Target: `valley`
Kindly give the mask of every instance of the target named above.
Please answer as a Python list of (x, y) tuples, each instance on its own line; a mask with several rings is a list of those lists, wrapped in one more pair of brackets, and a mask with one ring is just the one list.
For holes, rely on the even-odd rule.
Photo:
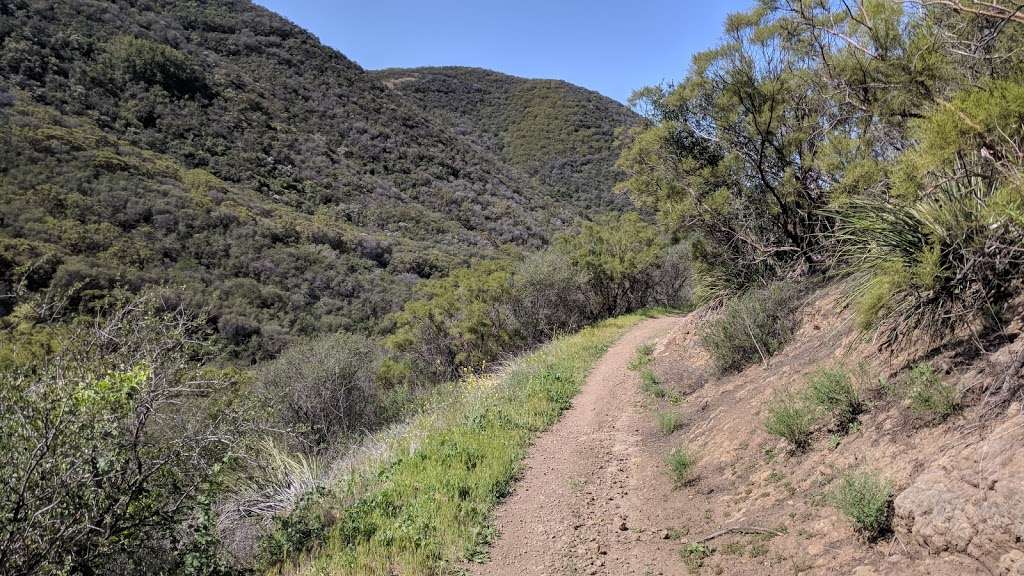
[[(789, 0), (703, 4), (644, 2), (642, 8), (605, 10), (582, 0), (553, 4), (284, 2), (279, 14), (249, 0), (0, 0), (0, 576), (200, 576), (687, 575), (1021, 576), (1024, 567), (1024, 6), (1008, 1)], [(523, 71), (560, 69), (583, 85), (447, 63), (453, 45), (461, 63)], [(301, 15), (326, 41), (288, 19)], [(654, 84), (621, 87), (641, 72)]]

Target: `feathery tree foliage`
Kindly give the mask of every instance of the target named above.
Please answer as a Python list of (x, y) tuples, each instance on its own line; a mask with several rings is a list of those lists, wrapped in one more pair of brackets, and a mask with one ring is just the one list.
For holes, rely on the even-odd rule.
[(675, 235), (692, 237), (697, 299), (707, 299), (800, 269), (852, 273), (859, 278), (855, 291), (863, 325), (882, 327), (890, 344), (920, 328), (941, 336), (965, 325), (982, 332), (999, 327), (1006, 305), (1024, 278), (1022, 241), (1022, 98), (1024, 23), (1010, 2), (926, 2), (797, 0), (762, 0), (753, 10), (728, 17), (723, 43), (694, 57), (689, 74), (677, 84), (637, 90), (632, 101), (647, 117), (646, 125), (636, 130), (618, 165), (629, 175), (619, 186), (640, 204), (658, 210), (662, 221)]

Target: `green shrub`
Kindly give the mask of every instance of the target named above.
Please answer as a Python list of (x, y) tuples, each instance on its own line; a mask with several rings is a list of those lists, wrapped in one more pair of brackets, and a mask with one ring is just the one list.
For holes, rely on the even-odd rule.
[(869, 539), (875, 539), (890, 528), (891, 516), (892, 489), (889, 483), (873, 472), (857, 472), (845, 474), (841, 479), (838, 486), (830, 496), (831, 503), (853, 521), (859, 531)]
[(656, 417), (658, 429), (664, 434), (668, 435), (676, 431), (681, 425), (681, 420), (678, 414), (674, 412), (659, 412)]
[(121, 83), (133, 81), (160, 86), (168, 92), (177, 95), (189, 95), (199, 93), (208, 89), (200, 71), (193, 64), (187, 55), (167, 45), (132, 36), (118, 36), (105, 45), (96, 69), (100, 77)]
[(768, 416), (765, 423), (766, 430), (770, 433), (783, 438), (791, 444), (794, 450), (799, 451), (805, 450), (809, 446), (811, 436), (817, 417), (817, 410), (801, 396), (794, 394), (785, 394), (774, 399), (768, 409)]
[(579, 233), (563, 235), (557, 239), (556, 249), (566, 255), (574, 268), (578, 269), (586, 280), (593, 308), (598, 315), (604, 317), (617, 315), (648, 305), (659, 280), (656, 275), (664, 258), (665, 240), (656, 226), (644, 221), (636, 212), (619, 215), (609, 214), (583, 224)]
[(637, 348), (634, 358), (629, 363), (629, 369), (635, 371), (639, 371), (648, 366), (653, 362), (653, 355), (654, 347), (650, 344), (643, 344)]
[(651, 369), (644, 369), (641, 373), (641, 389), (646, 393), (658, 399), (665, 398), (668, 394), (657, 377)]
[(822, 369), (811, 375), (807, 390), (807, 395), (809, 400), (833, 416), (838, 427), (845, 430), (853, 423), (862, 410), (863, 406), (849, 373), (841, 369)]
[(880, 198), (851, 198), (833, 206), (837, 226), (834, 235), (848, 269), (862, 280), (853, 286), (863, 327), (881, 329), (886, 343), (894, 346), (919, 331), (940, 339), (970, 327), (986, 332), (999, 330), (1004, 324), (1007, 306), (1024, 276), (1024, 261), (1016, 256), (1024, 236), (1024, 207), (1019, 150), (1024, 138), (1024, 86), (1019, 81), (987, 80), (958, 92), (909, 126), (917, 145), (909, 147), (893, 168), (893, 193)]
[(375, 342), (363, 336), (340, 333), (335, 335), (318, 337), (288, 348), (275, 360), (260, 367), (257, 372), (260, 386), (267, 396), (284, 427), (297, 436), (303, 444), (302, 448), (307, 451), (316, 451), (344, 435), (377, 428), (388, 421), (390, 417), (385, 395), (375, 380), (382, 355)]
[(711, 556), (714, 552), (712, 548), (706, 544), (702, 543), (691, 543), (681, 549), (680, 554), (683, 558), (689, 572), (694, 573), (698, 572), (703, 566), (704, 560)]
[(750, 290), (727, 302), (719, 315), (704, 326), (700, 335), (702, 345), (710, 354), (717, 369), (722, 372), (738, 371), (751, 364), (759, 361), (763, 362), (782, 349), (792, 336), (795, 327), (796, 291), (793, 287), (782, 284), (775, 284), (763, 289)]
[(678, 486), (682, 486), (692, 479), (692, 472), (696, 462), (695, 458), (691, 455), (689, 451), (682, 447), (678, 447), (671, 452), (667, 458), (667, 462), (673, 481)]
[(954, 413), (959, 407), (959, 395), (955, 386), (942, 381), (929, 364), (923, 363), (917, 365), (908, 373), (905, 384), (907, 401), (912, 411), (920, 417), (939, 422), (943, 421)]
[(240, 435), (256, 426), (243, 409), (248, 403), (225, 378), (229, 370), (199, 370), (194, 364), (211, 352), (202, 344), (205, 324), (201, 318), (162, 313), (158, 303), (142, 300), (118, 305), (96, 321), (70, 327), (63, 333), (61, 349), (38, 362), (0, 373), (0, 531), (0, 557), (6, 574), (178, 573), (182, 561), (194, 566), (215, 564), (215, 544), (208, 516), (210, 498), (217, 488), (220, 470), (230, 455), (244, 455)]
[(455, 378), (465, 370), (476, 370), (508, 353), (521, 349), (526, 344), (514, 319), (506, 312), (513, 297), (513, 267), (508, 261), (482, 261), (469, 268), (455, 270), (447, 277), (425, 281), (417, 285), (417, 296), (406, 304), (394, 318), (396, 329), (386, 342), (391, 349), (410, 358), (420, 380), (441, 382)]

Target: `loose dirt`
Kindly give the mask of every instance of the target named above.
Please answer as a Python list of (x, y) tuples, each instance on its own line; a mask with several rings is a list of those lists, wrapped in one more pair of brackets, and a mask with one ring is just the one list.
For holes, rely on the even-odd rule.
[(523, 476), (510, 496), (497, 510), (496, 523), (500, 536), (492, 549), (490, 563), (472, 568), (475, 573), (485, 575), (642, 574), (685, 574), (678, 558), (678, 544), (664, 538), (661, 529), (672, 525), (666, 520), (674, 514), (694, 513), (693, 504), (678, 497), (664, 472), (663, 454), (635, 374), (627, 368), (639, 345), (660, 341), (682, 320), (678, 316), (645, 320), (614, 345), (593, 369), (572, 408), (531, 449), (525, 463)]

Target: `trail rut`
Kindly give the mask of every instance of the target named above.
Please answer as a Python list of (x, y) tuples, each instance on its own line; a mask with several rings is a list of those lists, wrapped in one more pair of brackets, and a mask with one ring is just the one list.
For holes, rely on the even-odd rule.
[(499, 536), (492, 549), (490, 562), (469, 568), (478, 575), (651, 574), (685, 574), (678, 557), (678, 544), (665, 539), (666, 517), (679, 511), (680, 502), (670, 503), (673, 488), (664, 473), (664, 463), (636, 373), (627, 368), (639, 345), (657, 342), (682, 320), (678, 316), (645, 320), (617, 342), (595, 366), (572, 407), (553, 428), (541, 436), (528, 453), (523, 476), (508, 499), (497, 509), (496, 520)]

